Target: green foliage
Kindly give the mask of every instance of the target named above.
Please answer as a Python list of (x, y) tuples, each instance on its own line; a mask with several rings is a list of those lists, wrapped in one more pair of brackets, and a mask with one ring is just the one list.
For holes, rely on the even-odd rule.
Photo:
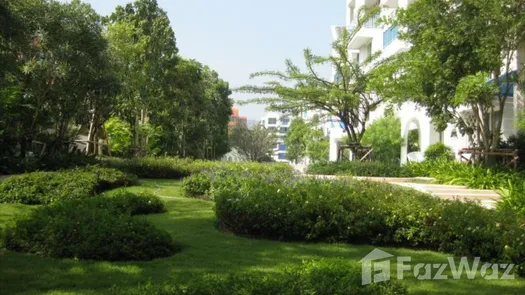
[(438, 160), (442, 159), (447, 160), (453, 160), (454, 158), (454, 154), (451, 148), (440, 142), (431, 145), (427, 148), (424, 154), (426, 160)]
[(291, 121), (290, 126), (288, 132), (285, 137), (285, 143), (287, 147), (286, 156), (287, 159), (294, 162), (298, 162), (306, 156), (306, 152), (309, 135), (311, 128), (302, 118), (296, 118)]
[(108, 135), (108, 139), (110, 144), (111, 152), (123, 155), (127, 153), (131, 145), (131, 141), (132, 135), (131, 131), (128, 125), (118, 117), (111, 117), (105, 124), (105, 128)]
[(136, 176), (127, 174), (114, 169), (94, 167), (89, 167), (84, 169), (67, 170), (60, 172), (37, 172), (20, 175), (11, 176), (0, 183), (0, 202), (5, 203), (17, 203), (33, 205), (36, 204), (49, 204), (60, 200), (89, 198), (100, 192), (117, 187), (131, 185), (137, 182)]
[(375, 161), (371, 162), (345, 161), (341, 161), (339, 162), (335, 162), (317, 163), (309, 165), (308, 170), (308, 174), (329, 175), (339, 175), (365, 176), (388, 177), (410, 177), (414, 175), (410, 170), (403, 166), (401, 166), (397, 163), (391, 161), (379, 162)]
[(79, 167), (83, 167), (89, 165), (93, 165), (97, 163), (96, 157), (75, 151), (74, 152), (60, 151), (51, 151), (40, 156), (32, 155), (27, 155), (23, 158), (21, 158), (10, 156), (5, 156), (4, 158), (0, 158), (0, 173), (10, 174), (27, 173), (37, 171), (54, 171)]
[(156, 228), (144, 220), (136, 219), (124, 214), (117, 214), (107, 209), (93, 208), (91, 202), (75, 201), (62, 201), (49, 206), (39, 207), (26, 216), (19, 218), (11, 225), (6, 228), (2, 237), (4, 247), (9, 250), (14, 251), (32, 253), (43, 256), (92, 260), (125, 261), (130, 260), (149, 260), (172, 255), (176, 249), (170, 235), (166, 232)]
[(398, 295), (407, 294), (406, 288), (395, 280), (367, 285), (361, 284), (361, 266), (343, 260), (331, 261), (320, 260), (322, 261), (305, 261), (301, 267), (292, 267), (282, 268), (282, 271), (275, 274), (268, 274), (264, 275), (256, 274), (231, 275), (224, 277), (209, 275), (178, 286), (170, 285), (159, 286), (150, 284), (131, 289), (113, 288), (110, 294), (119, 295), (152, 295), (156, 294), (171, 295), (201, 295), (224, 294), (236, 295), (257, 294), (301, 295), (306, 294), (329, 295), (337, 294), (354, 295), (362, 294), (375, 295)]
[(186, 158), (182, 158), (161, 157), (157, 158), (151, 157), (127, 159), (119, 158), (104, 158), (101, 162), (101, 166), (109, 167), (134, 174), (141, 178), (164, 179), (180, 179), (191, 175), (195, 173), (203, 172), (223, 168), (232, 171), (240, 172), (247, 170), (258, 172), (275, 171), (285, 174), (289, 174), (293, 173), (293, 167), (284, 163), (266, 163), (244, 162), (237, 163), (199, 160), (194, 160)]
[(464, 185), (474, 189), (499, 189), (507, 186), (509, 181), (516, 183), (522, 182), (525, 176), (522, 172), (515, 172), (507, 169), (495, 167), (487, 168), (478, 164), (472, 165), (455, 161), (441, 159), (434, 161), (425, 161), (421, 163), (408, 163), (407, 168), (412, 171), (412, 175), (433, 177), (437, 183), (456, 185)]
[(151, 193), (145, 192), (133, 193), (121, 188), (120, 190), (114, 191), (92, 198), (81, 200), (84, 203), (94, 207), (92, 208), (104, 209), (108, 210), (116, 214), (139, 215), (162, 213), (167, 212), (164, 204), (160, 198)]
[(32, 205), (35, 204), (49, 204), (64, 199), (86, 198), (92, 196), (96, 193), (97, 179), (95, 174), (87, 172), (36, 172), (27, 174), (11, 176), (0, 183), (0, 202), (5, 203), (19, 203)]
[(465, 203), (458, 200), (446, 201), (416, 191), (385, 183), (362, 181), (332, 181), (298, 178), (273, 177), (253, 174), (237, 178), (237, 183), (228, 178), (215, 180), (213, 194), (217, 219), (223, 229), (240, 235), (290, 240), (327, 241), (424, 248), (447, 252), (459, 256), (475, 256), (487, 261), (494, 260), (512, 262), (519, 266), (518, 273), (525, 274), (525, 257), (523, 247), (525, 240), (525, 230), (522, 226), (524, 219), (510, 211), (496, 211), (484, 208), (474, 203)]
[(420, 151), (420, 132), (419, 128), (415, 129), (409, 130), (407, 137), (407, 153)]
[(298, 162), (307, 156), (312, 162), (326, 162), (329, 158), (329, 138), (324, 135), (323, 131), (316, 126), (318, 121), (316, 118), (310, 123), (305, 122), (302, 118), (297, 118), (291, 121), (288, 133), (286, 134), (285, 143), (287, 147), (286, 156), (288, 160)]
[(211, 175), (207, 173), (195, 173), (188, 177), (184, 178), (183, 183), (183, 187), (185, 197), (198, 198), (206, 198), (208, 197), (212, 182)]
[(238, 153), (243, 156), (245, 160), (250, 161), (260, 162), (272, 155), (277, 143), (277, 137), (274, 132), (266, 128), (261, 123), (251, 128), (248, 128), (241, 124), (237, 124), (231, 131), (229, 138), (229, 143), (232, 148), (235, 148)]
[(215, 71), (197, 61), (184, 59), (179, 56), (174, 33), (166, 12), (161, 9), (156, 1), (140, 0), (119, 7), (108, 17), (102, 18), (90, 5), (81, 1), (22, 0), (10, 1), (1, 0), (0, 5), (0, 132), (0, 171), (12, 173), (47, 170), (46, 165), (54, 166), (53, 155), (77, 148), (79, 140), (85, 138), (87, 145), (85, 153), (92, 155), (109, 152), (107, 146), (96, 144), (109, 140), (109, 145), (117, 156), (169, 155), (211, 159), (219, 158), (228, 151), (227, 128), (232, 105), (229, 86)]
[[(504, 1), (498, 0), (474, 1), (424, 0), (412, 3), (406, 7), (398, 10), (393, 25), (404, 28), (400, 33), (400, 39), (412, 44), (410, 49), (391, 58), (376, 70), (383, 73), (380, 80), (384, 81), (384, 91), (379, 91), (379, 95), (391, 97), (401, 102), (410, 100), (425, 108), (440, 131), (445, 129), (449, 123), (455, 124), (462, 134), (478, 134), (476, 145), (487, 150), (498, 148), (503, 116), (494, 116), (503, 111), (509, 98), (510, 83), (522, 84), (511, 65), (515, 52), (521, 48), (521, 42), (525, 36), (524, 6), (517, 0)], [(461, 109), (472, 110), (467, 118)], [(499, 106), (499, 110), (495, 111), (494, 105)]]
[[(312, 53), (310, 49), (304, 49), (304, 67), (299, 67), (290, 60), (285, 60), (285, 71), (264, 71), (251, 74), (251, 78), (266, 77), (273, 80), (266, 81), (263, 85), (247, 85), (240, 87), (237, 91), (259, 95), (259, 97), (246, 101), (248, 103), (266, 104), (270, 110), (295, 113), (300, 113), (306, 110), (320, 111), (342, 123), (349, 141), (357, 143), (361, 141), (370, 114), (386, 99), (373, 93), (383, 85), (382, 81), (373, 77), (378, 74), (365, 71), (364, 69), (377, 63), (378, 53), (372, 54), (363, 60), (357, 61), (350, 52), (350, 42), (367, 22), (372, 20), (380, 11), (380, 6), (364, 7), (358, 10), (356, 25), (350, 30), (340, 30), (340, 36), (332, 45), (333, 54), (326, 56), (319, 56)], [(319, 68), (327, 66), (328, 64), (336, 71), (335, 77), (325, 80), (318, 72)]]
[(362, 141), (363, 144), (372, 146), (373, 150), (373, 156), (375, 160), (385, 162), (399, 162), (402, 141), (403, 139), (401, 135), (401, 122), (398, 117), (390, 116), (385, 116), (373, 122), (367, 129), (364, 134)]

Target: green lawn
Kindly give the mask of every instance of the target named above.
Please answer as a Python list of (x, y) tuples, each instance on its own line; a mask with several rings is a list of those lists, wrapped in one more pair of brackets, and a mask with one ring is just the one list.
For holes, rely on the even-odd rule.
[[(181, 198), (180, 182), (165, 180), (147, 180), (139, 187), (129, 188), (133, 190), (149, 190), (166, 197), (166, 202), (169, 212), (145, 217), (157, 226), (170, 232), (183, 249), (172, 257), (146, 262), (111, 263), (53, 259), (4, 251), (0, 253), (0, 294), (106, 294), (108, 288), (114, 285), (132, 287), (148, 281), (158, 283), (184, 281), (192, 277), (204, 274), (254, 271), (269, 272), (276, 271), (280, 265), (298, 264), (305, 259), (335, 258), (342, 257), (351, 260), (358, 261), (375, 247), (335, 244), (318, 244), (290, 243), (242, 238), (218, 231), (214, 226), (213, 202)], [(403, 280), (412, 294), (523, 294), (525, 287), (525, 280), (489, 281), (481, 279), (470, 280), (466, 279), (460, 280), (432, 281)], [(395, 255), (412, 256), (412, 266), (418, 262), (433, 263), (445, 263), (447, 255), (429, 251), (417, 251), (386, 247), (381, 249)], [(4, 224), (19, 212), (29, 211), (28, 206), (0, 204), (0, 224)]]

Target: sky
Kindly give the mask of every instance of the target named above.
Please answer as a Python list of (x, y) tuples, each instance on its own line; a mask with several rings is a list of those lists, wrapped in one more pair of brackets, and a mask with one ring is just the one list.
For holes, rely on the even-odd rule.
[[(284, 60), (289, 58), (300, 66), (303, 62), (303, 50), (308, 47), (317, 55), (330, 55), (332, 40), (330, 26), (344, 24), (345, 18), (345, 0), (158, 0), (159, 5), (167, 12), (174, 30), (180, 55), (186, 58), (195, 59), (217, 71), (222, 79), (229, 82), (232, 89), (246, 84), (261, 83), (248, 79), (251, 73), (266, 70), (284, 70)], [(119, 5), (123, 5), (131, 0), (84, 0), (92, 5), (97, 12), (103, 15), (108, 15)], [(239, 113), (251, 120), (258, 120), (265, 114), (265, 107), (261, 105), (242, 105)], [(234, 92), (231, 97), (237, 101), (249, 98), (249, 95)], [(328, 77), (330, 70), (329, 67), (319, 70), (322, 75)]]

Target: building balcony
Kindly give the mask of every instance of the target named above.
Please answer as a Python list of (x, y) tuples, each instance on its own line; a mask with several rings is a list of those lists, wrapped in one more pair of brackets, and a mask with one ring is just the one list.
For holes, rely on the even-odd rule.
[(382, 35), (382, 29), (383, 25), (377, 22), (381, 17), (378, 15), (373, 17), (364, 24), (361, 28), (350, 41), (349, 48), (354, 50), (358, 50), (364, 45), (371, 42), (375, 38)]
[(391, 26), (391, 27), (384, 31), (383, 34), (383, 48), (385, 48), (390, 45), (393, 41), (397, 39), (398, 35), (398, 27), (396, 26)]
[(399, 0), (381, 0), (380, 3), (381, 6), (391, 8), (397, 8)]

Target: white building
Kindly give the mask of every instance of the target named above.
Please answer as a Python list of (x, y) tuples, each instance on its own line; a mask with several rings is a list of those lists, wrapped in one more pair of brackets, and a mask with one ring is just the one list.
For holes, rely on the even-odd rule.
[(289, 162), (286, 158), (286, 152), (285, 137), (288, 132), (290, 126), (291, 120), (290, 116), (285, 114), (272, 112), (265, 115), (261, 120), (262, 125), (266, 128), (272, 131), (276, 134), (277, 138), (277, 142), (276, 146), (274, 150), (273, 159), (278, 162)]
[[(419, 108), (413, 103), (404, 103), (397, 112), (402, 124), (401, 131), (406, 142), (401, 151), (401, 162), (405, 163), (407, 159), (407, 139), (409, 131), (413, 129), (419, 129), (419, 145), (422, 152), (430, 145), (441, 141), (452, 148), (456, 154), (460, 149), (469, 147), (470, 143), (467, 137), (462, 137), (452, 124), (444, 132), (438, 132), (423, 108)], [(383, 59), (400, 52), (407, 51), (411, 46), (397, 38), (399, 27), (377, 24), (375, 16), (365, 24), (350, 41), (350, 50), (353, 56), (358, 62), (364, 60), (373, 53), (381, 52), (379, 59)], [(396, 9), (405, 8), (415, 0), (347, 0), (346, 7), (346, 26), (332, 26), (332, 34), (335, 41), (342, 30), (347, 29), (352, 30), (356, 24), (359, 9), (365, 5), (369, 7), (379, 4), (382, 8), (379, 17), (388, 16), (392, 17)], [(522, 104), (523, 98), (516, 88), (511, 94), (512, 98), (507, 100), (507, 104), (504, 110), (502, 130), (504, 140), (516, 132), (516, 119)], [(330, 129), (330, 161), (337, 161), (338, 148), (345, 136), (343, 129), (337, 127)], [(525, 50), (517, 51), (516, 57), (511, 66), (513, 70), (517, 70), (525, 61)], [(383, 115), (384, 106), (371, 114), (369, 123)], [(467, 113), (472, 110), (464, 109)]]

